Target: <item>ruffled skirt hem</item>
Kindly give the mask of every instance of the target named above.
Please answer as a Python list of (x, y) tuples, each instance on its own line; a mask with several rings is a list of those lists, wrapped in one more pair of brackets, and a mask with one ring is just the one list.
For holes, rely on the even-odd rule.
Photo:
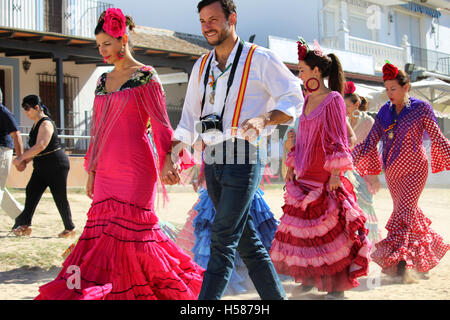
[(202, 279), (204, 270), (170, 240), (162, 231), (158, 224), (158, 220), (153, 211), (149, 209), (143, 208), (114, 199), (108, 199), (92, 205), (88, 213), (88, 220), (82, 234), (75, 247), (63, 264), (63, 268), (57, 278), (39, 289), (40, 294), (35, 299), (62, 300), (126, 300), (141, 299), (164, 300), (187, 300), (196, 299), (201, 289)]
[(298, 282), (308, 285), (314, 285), (318, 290), (328, 292), (349, 290), (359, 285), (357, 278), (368, 274), (371, 246), (367, 236), (367, 229), (365, 228), (366, 216), (358, 206), (352, 185), (346, 178), (342, 178), (344, 188), (332, 193), (328, 192), (325, 186), (308, 187), (297, 181), (286, 185), (285, 204), (283, 208), (284, 214), (272, 245), (271, 258), (278, 273), (291, 276)]
[(450, 244), (445, 244), (442, 237), (430, 228), (424, 232), (416, 233), (406, 228), (403, 232), (400, 230), (393, 232), (389, 232), (387, 238), (375, 244), (375, 250), (371, 256), (374, 262), (381, 266), (383, 273), (393, 276), (397, 275), (397, 265), (402, 261), (406, 261), (406, 268), (415, 270), (424, 273), (437, 266), (446, 253), (450, 248)]
[[(194, 206), (194, 210), (198, 211), (197, 215), (193, 221), (195, 239), (195, 243), (192, 249), (194, 255), (194, 259), (201, 267), (206, 268), (209, 260), (211, 235), (210, 230), (215, 217), (215, 209), (212, 202), (207, 193), (206, 189), (200, 190), (199, 202)], [(275, 218), (269, 207), (263, 198), (263, 192), (259, 188), (256, 192), (251, 204), (250, 211), (251, 216), (260, 239), (265, 247), (269, 250), (279, 222)], [(253, 284), (248, 274), (247, 268), (237, 252), (234, 263), (235, 267), (231, 276), (226, 294), (227, 295), (241, 294), (253, 289)]]

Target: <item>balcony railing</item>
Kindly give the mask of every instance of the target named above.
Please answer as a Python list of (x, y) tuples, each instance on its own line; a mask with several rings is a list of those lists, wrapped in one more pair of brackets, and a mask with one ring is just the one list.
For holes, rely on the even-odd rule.
[(412, 61), (416, 67), (421, 67), (429, 71), (438, 73), (450, 76), (450, 55), (446, 53), (424, 49), (419, 47), (413, 47), (412, 45), (411, 50)]
[(404, 66), (406, 62), (406, 58), (405, 49), (401, 47), (398, 47), (377, 42), (349, 36), (349, 51), (361, 54), (369, 55), (374, 57), (374, 67), (376, 71), (381, 71), (384, 64), (386, 60), (388, 60), (395, 65), (400, 66)]
[(33, 30), (40, 32), (52, 32), (79, 37), (93, 37), (98, 18), (102, 12), (108, 8), (112, 7), (112, 4), (107, 3), (94, 0), (0, 0), (0, 26), (21, 29)]

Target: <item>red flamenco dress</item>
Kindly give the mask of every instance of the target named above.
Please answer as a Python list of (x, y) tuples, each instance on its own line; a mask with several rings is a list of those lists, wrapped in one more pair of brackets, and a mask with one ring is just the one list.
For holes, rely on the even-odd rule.
[[(411, 97), (409, 102), (397, 116), (395, 107), (388, 102), (382, 107), (377, 115), (375, 122), (366, 140), (354, 148), (352, 154), (357, 172), (361, 175), (370, 175), (379, 174), (384, 169), (387, 183), (393, 202), (393, 211), (386, 227), (388, 233), (387, 237), (375, 245), (376, 249), (371, 256), (374, 261), (381, 266), (384, 273), (391, 275), (397, 275), (397, 265), (405, 260), (407, 269), (414, 269), (420, 272), (424, 273), (435, 267), (450, 248), (450, 245), (444, 243), (443, 238), (430, 228), (431, 220), (427, 218), (418, 206), (420, 196), (425, 186), (428, 175), (428, 158), (423, 144), (425, 132), (431, 140), (431, 167), (433, 174), (450, 168), (450, 143), (440, 131), (432, 108), (428, 103)], [(381, 140), (382, 146), (382, 156), (381, 158), (376, 144)], [(392, 128), (394, 121), (396, 125)]]
[[(36, 299), (88, 300), (93, 299), (122, 300), (144, 299), (177, 300), (189, 300), (196, 299), (201, 289), (203, 270), (162, 232), (154, 211), (154, 203), (157, 198), (157, 189), (165, 190), (159, 179), (159, 173), (163, 166), (163, 161), (170, 147), (173, 132), (168, 119), (163, 88), (153, 67), (144, 66), (136, 71), (130, 79), (117, 92), (107, 93), (105, 89), (106, 73), (101, 76), (97, 86), (91, 132), (92, 137), (85, 163), (87, 170), (96, 170), (93, 202), (89, 211), (86, 225), (74, 249), (64, 262), (63, 267), (56, 279), (40, 288), (40, 294)], [(151, 134), (147, 135), (147, 123), (151, 123)]]
[[(296, 146), (289, 154), (286, 161), (287, 165), (294, 168), (296, 176), (294, 181), (286, 183), (285, 203), (282, 217), (271, 248), (271, 257), (278, 273), (294, 277), (295, 281), (307, 286), (315, 286), (319, 291), (332, 292), (349, 290), (359, 285), (358, 277), (367, 275), (369, 262), (370, 244), (365, 227), (366, 217), (363, 211), (358, 207), (352, 184), (343, 175), (345, 171), (353, 169), (347, 138), (344, 100), (338, 92), (332, 92), (308, 115), (302, 113), (297, 133)], [(328, 183), (332, 169), (339, 169), (343, 187), (331, 193), (328, 189)], [(309, 95), (305, 99), (304, 109), (307, 104)]]

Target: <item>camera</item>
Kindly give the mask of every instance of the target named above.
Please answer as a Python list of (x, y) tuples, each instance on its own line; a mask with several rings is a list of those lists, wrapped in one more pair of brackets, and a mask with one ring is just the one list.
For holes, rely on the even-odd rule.
[(218, 131), (223, 132), (222, 120), (221, 117), (215, 114), (211, 114), (200, 118), (200, 123), (199, 121), (196, 125), (196, 131), (200, 133), (205, 133), (208, 131)]

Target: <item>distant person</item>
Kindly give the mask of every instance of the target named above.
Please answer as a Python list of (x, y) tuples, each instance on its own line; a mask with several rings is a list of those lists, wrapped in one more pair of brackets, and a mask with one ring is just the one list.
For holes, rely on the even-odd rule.
[(68, 158), (59, 140), (55, 123), (50, 119), (50, 115), (48, 109), (42, 102), (40, 97), (36, 95), (30, 95), (23, 99), (22, 106), (28, 118), (35, 122), (29, 134), (29, 143), (30, 149), (25, 152), (20, 156), (14, 159), (13, 163), (16, 167), (21, 169), (26, 167), (27, 163), (33, 161), (33, 172), (26, 188), (26, 194), (25, 207), (21, 214), (16, 218), (13, 228), (13, 233), (17, 236), (29, 236), (32, 231), (32, 219), (38, 204), (45, 190), (49, 187), (64, 224), (65, 230), (57, 236), (64, 238), (75, 236), (75, 227), (71, 215), (71, 211), (67, 196), (67, 178), (70, 166)]
[[(368, 175), (361, 177), (356, 171), (352, 171), (353, 174), (356, 180), (356, 186), (355, 191), (358, 201), (359, 207), (367, 214), (368, 218), (366, 223), (366, 227), (369, 231), (368, 237), (372, 245), (380, 241), (381, 239), (381, 232), (378, 226), (378, 221), (374, 207), (373, 195), (377, 193), (381, 186), (380, 182), (377, 175)], [(356, 93), (356, 88), (353, 82), (349, 81), (345, 85), (344, 100), (346, 104), (347, 118), (352, 128), (356, 135), (356, 140), (355, 145), (360, 143), (365, 140), (373, 125), (374, 119), (366, 112), (368, 103), (366, 99)], [(372, 246), (372, 250), (376, 247)]]
[[(418, 202), (426, 183), (428, 175), (428, 159), (423, 143), (425, 132), (431, 138), (431, 171), (435, 173), (446, 170), (450, 170), (450, 142), (442, 133), (437, 123), (432, 106), (428, 103), (409, 96), (410, 80), (407, 74), (390, 63), (386, 63), (383, 68), (383, 78), (389, 100), (379, 111), (374, 124), (366, 139), (355, 147), (352, 153), (354, 165), (361, 176), (378, 174), (384, 169), (387, 184), (393, 200), (393, 211), (386, 227), (388, 234), (386, 238), (375, 244), (376, 249), (371, 256), (374, 261), (381, 266), (384, 273), (394, 276), (400, 275), (404, 284), (417, 282), (410, 270), (415, 269), (421, 276), (428, 278), (427, 272), (436, 266), (450, 248), (450, 244), (445, 244), (442, 237), (430, 228), (431, 220), (427, 218), (419, 207)], [(381, 140), (382, 146), (382, 153), (381, 158), (377, 146)]]
[[(5, 211), (7, 215), (14, 219), (22, 212), (23, 208), (21, 204), (17, 202), (14, 198), (8, 191), (6, 187), (6, 182), (10, 171), (13, 154), (14, 149), (17, 157), (21, 156), (23, 152), (23, 145), (19, 130), (13, 115), (2, 103), (3, 97), (2, 91), (0, 89), (0, 202), (1, 208)], [(24, 171), (25, 167), (21, 167), (17, 170)]]

